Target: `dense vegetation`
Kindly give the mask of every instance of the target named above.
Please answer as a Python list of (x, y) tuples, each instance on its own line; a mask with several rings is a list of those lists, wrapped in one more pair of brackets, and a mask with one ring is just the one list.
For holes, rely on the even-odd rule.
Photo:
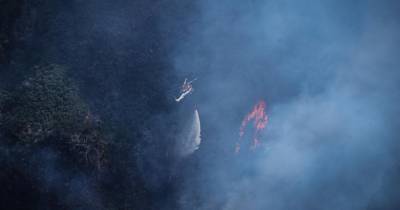
[(164, 36), (171, 36), (178, 30), (178, 25), (170, 25), (168, 31), (159, 24), (167, 12), (169, 17), (183, 16), (189, 5), (177, 6), (173, 1), (171, 5), (161, 1), (150, 5), (144, 1), (118, 1), (111, 3), (103, 1), (0, 0), (0, 165), (2, 169), (0, 173), (0, 209), (147, 209), (174, 208), (173, 185), (170, 181), (168, 168), (172, 161), (167, 155), (170, 146), (167, 142), (171, 135), (161, 134), (160, 130), (173, 130), (174, 122), (160, 124), (159, 119), (173, 114), (170, 80), (175, 79), (167, 62), (169, 43), (165, 42)]

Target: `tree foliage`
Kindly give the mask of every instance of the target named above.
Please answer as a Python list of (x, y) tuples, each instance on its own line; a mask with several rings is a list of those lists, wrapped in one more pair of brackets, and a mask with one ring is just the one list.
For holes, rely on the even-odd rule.
[[(11, 94), (0, 93), (0, 108), (2, 115), (0, 115), (0, 124), (2, 131), (6, 133), (9, 138), (12, 142), (33, 145), (38, 143), (42, 143), (61, 148), (62, 152), (68, 152), (75, 157), (81, 162), (86, 163), (98, 169), (103, 165), (106, 148), (106, 138), (101, 127), (101, 122), (98, 117), (90, 113), (87, 105), (81, 98), (77, 87), (69, 80), (63, 67), (58, 65), (46, 65), (44, 66), (36, 66), (34, 70), (34, 74), (25, 80), (19, 88)], [(66, 151), (62, 148), (68, 148)]]
[(10, 126), (9, 131), (20, 140), (26, 142), (39, 142), (56, 133), (61, 134), (68, 134), (80, 129), (87, 111), (87, 107), (79, 97), (77, 89), (65, 76), (65, 70), (62, 66), (54, 65), (49, 65), (45, 66), (36, 66), (34, 75), (24, 81), (22, 86), (17, 90), (13, 100), (13, 105), (5, 118)]

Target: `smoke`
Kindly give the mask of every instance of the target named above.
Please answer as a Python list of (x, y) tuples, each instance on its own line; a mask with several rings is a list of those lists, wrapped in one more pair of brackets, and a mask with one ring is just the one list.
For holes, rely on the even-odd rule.
[[(28, 67), (44, 62), (56, 63), (70, 67), (68, 73), (80, 83), (82, 94), (95, 112), (114, 129), (114, 145), (109, 172), (97, 177), (70, 163), (69, 156), (52, 149), (37, 149), (24, 156), (26, 161), (7, 147), (1, 149), (1, 162), (8, 167), (1, 176), (5, 189), (3, 198), (11, 200), (18, 197), (17, 206), (33, 203), (45, 210), (54, 205), (75, 209), (129, 208), (144, 209), (175, 209), (175, 202), (183, 209), (398, 209), (400, 172), (398, 162), (399, 90), (399, 3), (390, 0), (376, 1), (353, 0), (349, 1), (230, 0), (172, 1), (76, 1), (63, 2), (41, 1), (24, 1), (15, 32), (21, 39), (10, 53), (10, 66), (1, 82), (14, 85), (15, 78), (26, 76)], [(267, 104), (268, 126), (259, 134), (262, 147), (253, 151), (234, 153), (242, 119), (259, 100), (265, 100)], [(179, 159), (175, 149), (183, 122), (190, 120), (195, 109), (200, 110), (195, 125), (201, 120), (201, 146), (189, 145), (191, 154)], [(179, 106), (174, 100), (174, 87), (185, 77), (198, 78), (193, 85), (195, 90)], [(27, 202), (19, 199), (19, 188), (10, 186), (35, 186)]]
[[(33, 162), (36, 171), (31, 174), (38, 179), (38, 183), (42, 191), (49, 194), (54, 194), (57, 200), (57, 205), (78, 209), (90, 209), (94, 208), (101, 209), (105, 209), (99, 195), (95, 190), (93, 177), (91, 177), (83, 173), (72, 173), (69, 168), (64, 168), (57, 166), (59, 157), (52, 151), (48, 149), (44, 149), (44, 150), (36, 152), (35, 160)], [(42, 198), (39, 203), (43, 206), (49, 205), (51, 198)]]
[(178, 154), (182, 156), (186, 156), (191, 154), (197, 150), (198, 149), (201, 142), (201, 126), (200, 121), (199, 114), (197, 110), (194, 110), (193, 115), (190, 122), (186, 125), (187, 129), (186, 127), (181, 133), (182, 137), (180, 137), (177, 147)]
[[(199, 12), (188, 27), (190, 32), (186, 38), (178, 42), (173, 61), (177, 74), (183, 77), (189, 73), (198, 77), (196, 91), (193, 95), (201, 112), (203, 139), (198, 155), (199, 168), (186, 171), (187, 178), (180, 196), (181, 209), (383, 209), (394, 209), (399, 203), (395, 199), (400, 193), (395, 187), (399, 182), (398, 158), (396, 154), (399, 122), (398, 85), (399, 21), (396, 12), (400, 5), (393, 1), (326, 1), (322, 2), (308, 1), (202, 1), (198, 4)], [(266, 145), (262, 152), (246, 156), (234, 157), (232, 153), (241, 119), (255, 102), (264, 97), (269, 105), (266, 111), (269, 117), (268, 127), (261, 136)]]

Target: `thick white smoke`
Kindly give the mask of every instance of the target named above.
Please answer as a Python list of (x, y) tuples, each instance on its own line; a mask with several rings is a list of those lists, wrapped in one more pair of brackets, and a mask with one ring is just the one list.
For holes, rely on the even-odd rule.
[(199, 114), (197, 108), (193, 113), (191, 117), (190, 124), (186, 125), (186, 128), (183, 129), (177, 146), (178, 152), (180, 156), (186, 156), (191, 154), (198, 149), (201, 142), (201, 127)]

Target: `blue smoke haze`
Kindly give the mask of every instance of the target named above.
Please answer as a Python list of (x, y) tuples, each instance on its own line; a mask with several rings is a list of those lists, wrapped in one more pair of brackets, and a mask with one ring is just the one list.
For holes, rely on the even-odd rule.
[[(68, 163), (62, 165), (63, 155), (52, 149), (34, 149), (25, 157), (32, 157), (32, 165), (28, 167), (5, 147), (0, 146), (2, 162), (26, 173), (18, 176), (11, 170), (2, 180), (9, 186), (28, 186), (34, 203), (42, 210), (52, 202), (70, 209), (115, 209), (248, 210), (325, 209), (329, 210), (400, 209), (399, 119), (400, 53), (400, 2), (392, 0), (328, 0), (324, 1), (266, 0), (213, 0), (185, 1), (76, 0), (72, 1), (22, 1), (21, 17), (17, 20), (15, 32), (23, 34), (11, 54), (10, 68), (3, 71), (1, 81), (12, 87), (12, 78), (26, 76), (27, 68), (45, 61), (67, 66), (69, 74), (79, 85), (83, 97), (93, 111), (110, 127), (112, 148), (110, 155), (111, 166), (98, 176), (83, 172)], [(269, 123), (261, 135), (262, 147), (253, 152), (234, 154), (242, 119), (259, 100), (266, 100)], [(194, 107), (199, 110), (202, 132), (202, 143), (197, 151), (183, 158), (176, 153), (182, 131), (193, 114)], [(181, 103), (174, 102), (180, 84), (185, 77), (198, 79), (194, 82), (194, 92)], [(31, 182), (36, 184), (37, 189), (30, 189)], [(25, 176), (32, 179), (22, 180), (16, 178)], [(18, 192), (16, 202), (21, 203)]]
[[(179, 76), (194, 75), (198, 78), (193, 96), (196, 100), (206, 137), (197, 155), (199, 169), (187, 172), (187, 178), (180, 196), (181, 209), (356, 209), (394, 209), (399, 203), (393, 198), (398, 197), (399, 174), (397, 151), (398, 147), (399, 107), (399, 27), (398, 10), (400, 6), (396, 1), (205, 1), (198, 2), (199, 13), (190, 17), (189, 34), (186, 39), (175, 41), (176, 47), (172, 61), (176, 72)], [(242, 118), (260, 98), (267, 100), (267, 111), (270, 121), (262, 136), (265, 147), (254, 156), (237, 157), (232, 155)]]

